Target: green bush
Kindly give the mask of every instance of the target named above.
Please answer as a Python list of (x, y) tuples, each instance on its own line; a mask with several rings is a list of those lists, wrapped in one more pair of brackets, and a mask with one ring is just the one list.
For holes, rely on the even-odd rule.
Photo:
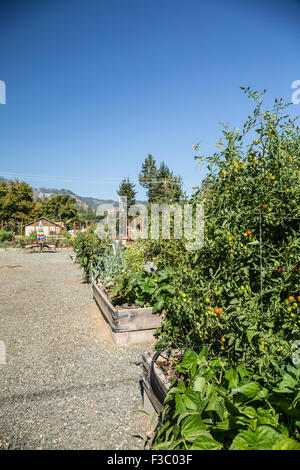
[(0, 230), (0, 243), (7, 242), (12, 240), (12, 233), (4, 230)]
[(32, 231), (27, 237), (23, 237), (25, 238), (25, 240), (31, 241), (33, 242), (37, 240), (37, 231)]
[(92, 266), (96, 266), (99, 260), (100, 256), (102, 256), (105, 250), (105, 242), (99, 239), (94, 233), (92, 229), (91, 229), (86, 232), (77, 235), (73, 243), (75, 254), (76, 252), (76, 259), (84, 271), (84, 275), (87, 280), (90, 279), (91, 272)]
[(1, 242), (0, 245), (1, 248), (8, 248), (12, 246), (11, 242), (12, 243), (13, 242), (5, 241), (3, 242)]
[(15, 240), (16, 240), (17, 244), (20, 245), (21, 240), (27, 243), (28, 243), (32, 242), (31, 243), (36, 241), (36, 237), (37, 236), (33, 237), (31, 235), (27, 236), (17, 236)]
[(137, 273), (143, 271), (145, 262), (144, 257), (144, 250), (142, 246), (132, 245), (133, 246), (128, 246), (125, 253), (125, 263), (127, 268), (130, 272)]
[(63, 238), (60, 239), (60, 244), (70, 246), (74, 245), (73, 244), (73, 239), (71, 234), (67, 232), (63, 232)]

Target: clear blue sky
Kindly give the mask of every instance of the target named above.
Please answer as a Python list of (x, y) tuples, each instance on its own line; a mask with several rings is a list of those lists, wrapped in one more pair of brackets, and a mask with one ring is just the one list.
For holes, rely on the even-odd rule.
[[(2, 0), (0, 18), (0, 79), (7, 83), (7, 103), (0, 106), (0, 175), (20, 177), (35, 186), (67, 188), (81, 195), (117, 199), (116, 188), (123, 177), (128, 176), (136, 182), (144, 158), (150, 152), (159, 163), (163, 159), (175, 173), (183, 175), (185, 188), (190, 194), (192, 186), (200, 184), (206, 171), (196, 166), (192, 145), (200, 141), (202, 153), (212, 153), (221, 132), (220, 122), (228, 122), (233, 126), (240, 127), (248, 113), (250, 103), (238, 87), (249, 85), (258, 90), (269, 89), (267, 103), (277, 97), (291, 102), (291, 82), (300, 78), (300, 2), (295, 0), (207, 1), (191, 0)], [(300, 104), (289, 107), (291, 115), (300, 114)], [(139, 198), (145, 198), (145, 191), (137, 185)]]

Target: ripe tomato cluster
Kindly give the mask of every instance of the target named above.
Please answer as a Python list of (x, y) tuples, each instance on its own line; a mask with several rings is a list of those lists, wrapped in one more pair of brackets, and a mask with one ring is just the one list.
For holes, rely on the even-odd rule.
[(300, 296), (297, 296), (295, 300), (295, 297), (292, 295), (290, 295), (287, 300), (287, 304), (288, 302), (290, 306), (287, 309), (287, 310), (290, 314), (291, 319), (296, 317), (296, 312), (300, 306)]

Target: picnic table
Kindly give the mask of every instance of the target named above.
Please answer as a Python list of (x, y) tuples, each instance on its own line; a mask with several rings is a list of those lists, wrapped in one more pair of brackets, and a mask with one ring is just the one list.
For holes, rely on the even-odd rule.
[(57, 248), (59, 243), (59, 240), (56, 240), (55, 243), (51, 243), (42, 241), (40, 241), (33, 243), (27, 243), (22, 240), (21, 239), (20, 245), (21, 243), (21, 247), (27, 249), (31, 249), (38, 248), (38, 250), (43, 251), (45, 247), (46, 248)]
[(43, 251), (44, 248), (48, 248), (48, 243), (41, 241), (43, 242), (39, 242), (35, 245), (38, 245), (40, 247), (40, 251)]

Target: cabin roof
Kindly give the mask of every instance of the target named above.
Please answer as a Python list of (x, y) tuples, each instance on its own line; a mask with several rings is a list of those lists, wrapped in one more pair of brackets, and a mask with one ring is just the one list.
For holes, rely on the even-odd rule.
[(55, 222), (47, 218), (42, 216), (43, 217), (39, 217), (39, 218), (24, 225), (24, 227), (31, 225), (33, 225), (33, 224), (38, 222), (43, 219), (44, 220), (45, 220), (50, 223), (57, 226), (60, 226), (60, 223), (59, 222)]

